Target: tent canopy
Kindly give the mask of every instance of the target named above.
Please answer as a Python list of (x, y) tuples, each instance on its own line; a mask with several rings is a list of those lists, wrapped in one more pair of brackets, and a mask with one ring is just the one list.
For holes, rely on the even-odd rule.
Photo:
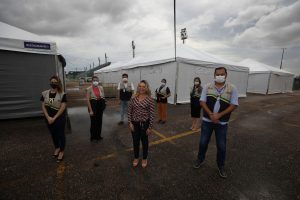
[(294, 74), (287, 71), (276, 68), (259, 62), (251, 59), (246, 59), (238, 63), (241, 65), (248, 67), (250, 70), (248, 81), (248, 82), (247, 92), (253, 93), (268, 94), (280, 93), (291, 92), (293, 84)]
[(248, 67), (250, 71), (249, 72), (250, 74), (259, 73), (271, 73), (275, 74), (280, 75), (294, 76), (294, 74), (285, 70), (280, 69), (267, 65), (263, 63), (261, 63), (255, 60), (247, 58), (238, 63), (239, 65)]
[[(116, 71), (145, 66), (149, 66), (154, 65), (171, 62), (175, 61), (174, 54), (174, 48), (167, 48), (156, 51), (150, 52), (146, 54), (139, 56), (127, 61), (119, 62), (114, 63), (107, 67), (100, 69), (94, 73), (109, 72)], [(185, 45), (181, 44), (177, 46), (177, 55), (176, 59), (180, 62), (201, 65), (211, 65), (216, 64), (225, 66), (231, 70), (242, 71), (249, 71), (248, 67), (239, 66), (239, 64), (232, 62), (216, 56), (200, 50), (196, 50)]]
[(175, 61), (174, 54), (174, 49), (172, 48), (161, 49), (153, 52), (149, 52), (146, 54), (140, 55), (128, 61), (118, 62), (94, 72), (104, 83), (119, 83), (122, 72), (129, 74), (130, 80), (136, 85), (143, 79), (148, 81), (153, 91), (160, 86), (160, 82), (162, 78), (167, 79), (167, 84), (171, 92), (171, 97), (167, 99), (169, 103), (188, 103), (190, 100), (190, 89), (193, 85), (193, 79), (196, 77), (200, 77), (203, 85), (213, 81), (215, 68), (223, 66), (228, 70), (228, 75), (227, 80), (237, 86), (239, 92), (239, 96), (246, 96), (248, 75), (250, 70), (246, 67), (239, 66), (239, 65), (203, 51), (199, 51), (191, 48), (185, 45), (177, 45), (177, 56)]
[(22, 118), (27, 117), (40, 116), (42, 115), (40, 98), (41, 96), (41, 92), (49, 88), (49, 78), (54, 74), (58, 75), (64, 84), (64, 71), (63, 67), (67, 64), (62, 55), (57, 54), (55, 43), (36, 35), (4, 23), (0, 22), (0, 78), (1, 82), (0, 87), (0, 119)]
[(23, 52), (31, 53), (46, 54), (56, 54), (57, 50), (56, 45), (56, 43), (48, 40), (43, 37), (37, 35), (18, 28), (2, 22), (0, 22), (0, 49), (5, 50)]

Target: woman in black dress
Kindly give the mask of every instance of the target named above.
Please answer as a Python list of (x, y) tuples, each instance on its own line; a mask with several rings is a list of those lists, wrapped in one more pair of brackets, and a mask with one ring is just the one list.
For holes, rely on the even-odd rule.
[(199, 77), (195, 77), (194, 80), (194, 85), (191, 89), (190, 95), (191, 99), (190, 97), (191, 112), (192, 122), (191, 130), (194, 130), (192, 131), (199, 129), (200, 111), (201, 111), (200, 100), (201, 95), (202, 91), (201, 81)]

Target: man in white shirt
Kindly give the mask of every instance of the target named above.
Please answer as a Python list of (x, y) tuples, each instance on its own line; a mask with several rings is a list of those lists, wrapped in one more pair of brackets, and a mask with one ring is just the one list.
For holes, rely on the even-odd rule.
[(120, 110), (121, 119), (119, 123), (117, 124), (121, 125), (124, 124), (124, 116), (127, 115), (128, 106), (128, 102), (129, 102), (131, 98), (133, 93), (134, 93), (134, 86), (132, 82), (130, 83), (128, 83), (128, 74), (124, 73), (123, 75), (122, 73), (122, 83), (121, 81), (118, 85), (119, 97), (121, 104), (121, 112)]

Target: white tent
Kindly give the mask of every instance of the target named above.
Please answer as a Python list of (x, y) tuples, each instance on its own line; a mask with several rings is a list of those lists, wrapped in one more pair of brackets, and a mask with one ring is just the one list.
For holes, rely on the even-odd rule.
[(228, 81), (236, 85), (240, 96), (246, 96), (247, 82), (249, 70), (247, 67), (241, 67), (234, 63), (205, 52), (193, 49), (185, 45), (177, 45), (177, 56), (175, 62), (174, 55), (174, 49), (170, 48), (156, 51), (143, 56), (139, 56), (129, 61), (115, 63), (107, 67), (101, 69), (95, 72), (95, 75), (98, 75), (103, 82), (108, 83), (117, 83), (120, 81), (122, 73), (128, 73), (129, 77), (129, 80), (133, 82), (136, 87), (139, 81), (144, 79), (148, 81), (153, 92), (158, 87), (159, 87), (161, 79), (164, 78), (167, 80), (167, 84), (171, 91), (171, 96), (169, 99), (169, 103), (185, 103), (189, 102), (190, 96), (190, 89), (192, 86), (194, 77), (200, 76), (203, 85), (212, 81), (213, 81), (214, 69), (217, 67), (223, 66), (227, 68), (228, 72)]
[(250, 70), (249, 75), (247, 92), (252, 93), (268, 94), (281, 93), (291, 92), (293, 86), (294, 74), (287, 71), (276, 68), (259, 62), (251, 59), (246, 59), (238, 63), (242, 66), (247, 66)]
[(49, 41), (42, 37), (4, 23), (0, 22), (0, 78), (1, 82), (0, 87), (0, 119), (18, 118), (27, 117), (39, 116), (42, 114), (41, 109), (40, 97), (42, 91), (49, 88), (49, 78), (53, 75), (59, 75), (62, 80), (64, 80), (64, 70), (65, 60), (60, 54), (58, 56), (55, 42)]

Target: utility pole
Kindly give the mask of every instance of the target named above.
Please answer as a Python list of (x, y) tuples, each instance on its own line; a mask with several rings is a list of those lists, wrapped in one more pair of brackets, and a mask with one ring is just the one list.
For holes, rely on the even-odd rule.
[(174, 38), (175, 52), (175, 62), (176, 60), (176, 0), (174, 0)]
[(98, 57), (99, 65), (100, 66), (101, 65), (100, 61), (100, 57)]
[(134, 41), (132, 41), (132, 45), (133, 53), (133, 58), (135, 58), (135, 46)]
[(94, 61), (93, 63), (93, 69), (94, 67)]
[(286, 48), (282, 48), (283, 52), (282, 50), (282, 55), (281, 60), (280, 69), (282, 69), (282, 64), (284, 52)]
[(107, 58), (108, 58), (105, 52), (105, 63), (107, 63)]

